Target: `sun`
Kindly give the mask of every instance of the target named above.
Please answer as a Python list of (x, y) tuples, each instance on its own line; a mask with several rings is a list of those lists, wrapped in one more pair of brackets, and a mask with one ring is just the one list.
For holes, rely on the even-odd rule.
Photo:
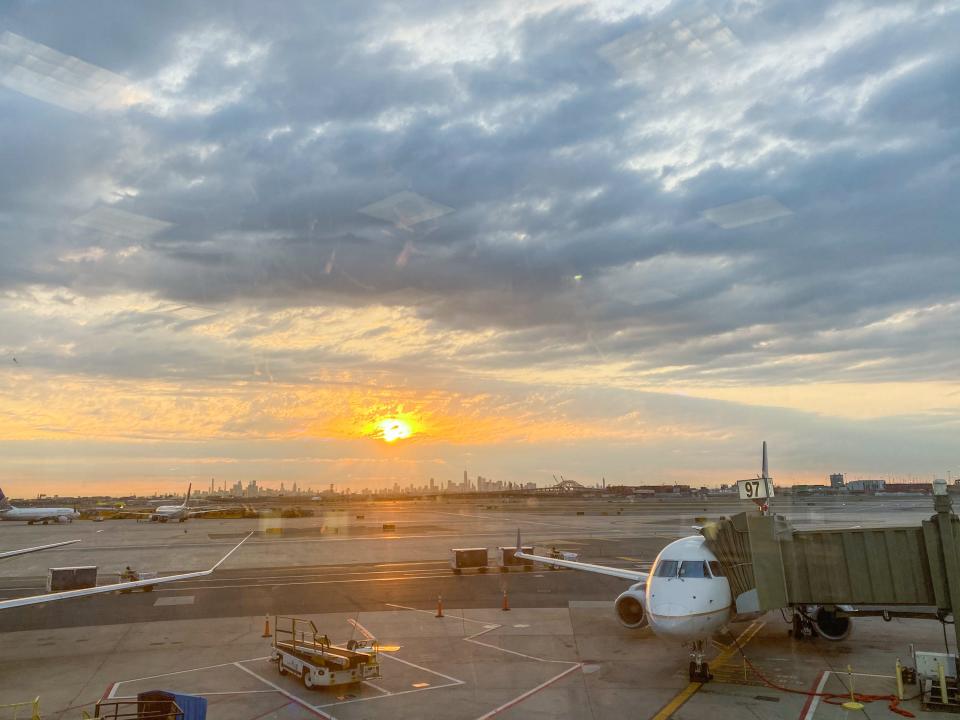
[(397, 440), (408, 438), (412, 435), (412, 430), (410, 425), (404, 421), (396, 418), (388, 418), (383, 420), (379, 421), (378, 426), (383, 438), (386, 442), (391, 443)]

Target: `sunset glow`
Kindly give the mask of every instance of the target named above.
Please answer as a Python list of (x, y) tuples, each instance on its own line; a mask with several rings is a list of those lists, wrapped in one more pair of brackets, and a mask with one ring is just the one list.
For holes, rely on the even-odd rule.
[(381, 431), (383, 439), (389, 443), (402, 439), (410, 438), (412, 430), (409, 424), (401, 420), (393, 418), (381, 420), (378, 425)]

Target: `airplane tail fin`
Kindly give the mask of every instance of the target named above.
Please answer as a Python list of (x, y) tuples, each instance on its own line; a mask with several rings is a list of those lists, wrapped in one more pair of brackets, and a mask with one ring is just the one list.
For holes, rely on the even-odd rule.
[(766, 441), (763, 441), (762, 448), (762, 478), (767, 479), (769, 478), (768, 467), (767, 444)]
[(521, 539), (520, 529), (518, 527), (517, 534), (516, 547), (518, 551), (522, 548)]
[(189, 505), (190, 497), (192, 489), (192, 483), (188, 484), (188, 489), (183, 506), (183, 507), (187, 507)]
[(11, 507), (7, 497), (5, 495), (1, 488), (0, 491), (0, 509), (7, 509)]

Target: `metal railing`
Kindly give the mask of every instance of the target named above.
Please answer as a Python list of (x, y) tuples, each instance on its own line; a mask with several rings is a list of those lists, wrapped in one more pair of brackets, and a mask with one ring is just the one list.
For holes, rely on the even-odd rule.
[(184, 712), (174, 700), (146, 700), (129, 699), (121, 700), (100, 701), (96, 704), (94, 718), (99, 718), (103, 720), (183, 720)]
[[(0, 710), (7, 709), (13, 709), (12, 720), (17, 720), (20, 709), (29, 706), (31, 707), (31, 720), (40, 720), (41, 717), (39, 711), (39, 696), (30, 701), (0, 705)], [(6, 717), (5, 713), (2, 717)]]

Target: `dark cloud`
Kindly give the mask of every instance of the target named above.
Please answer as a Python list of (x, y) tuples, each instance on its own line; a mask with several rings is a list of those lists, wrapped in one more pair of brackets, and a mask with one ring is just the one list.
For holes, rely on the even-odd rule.
[[(682, 364), (678, 379), (710, 376), (734, 382), (886, 377), (937, 378), (956, 371), (955, 336), (935, 323), (908, 323), (879, 332), (860, 332), (862, 326), (903, 311), (956, 301), (958, 99), (955, 13), (901, 3), (865, 8), (850, 3), (780, 3), (756, 12), (739, 3), (706, 4), (611, 20), (587, 5), (512, 18), (492, 3), (432, 10), (430, 4), (287, 3), (277, 10), (258, 3), (136, 6), (118, 3), (7, 6), (3, 24), (13, 32), (140, 82), (153, 99), (130, 109), (81, 115), (1, 87), (0, 288), (47, 286), (89, 295), (136, 290), (170, 301), (260, 308), (408, 303), (436, 330), (492, 328), (502, 332), (478, 365), (571, 364), (602, 355), (643, 369)], [(666, 26), (675, 17), (688, 24), (712, 13), (733, 31), (738, 45), (711, 64), (650, 68), (661, 82), (640, 82), (622, 75), (597, 50), (631, 32)], [(106, 202), (173, 225), (143, 242), (93, 236), (70, 224), (79, 215)], [(406, 190), (455, 209), (451, 214), (405, 228), (359, 213), (361, 207)], [(705, 209), (769, 195), (792, 211), (788, 217), (726, 230), (703, 219)], [(771, 361), (809, 352), (823, 354), (823, 362), (803, 370)], [(82, 263), (62, 259), (92, 246), (105, 247), (107, 257)], [(462, 28), (487, 23), (504, 33), (463, 35)], [(126, 258), (115, 255), (129, 243), (142, 248)], [(838, 23), (850, 25), (849, 37), (834, 32)], [(429, 24), (454, 28), (446, 37)]]

